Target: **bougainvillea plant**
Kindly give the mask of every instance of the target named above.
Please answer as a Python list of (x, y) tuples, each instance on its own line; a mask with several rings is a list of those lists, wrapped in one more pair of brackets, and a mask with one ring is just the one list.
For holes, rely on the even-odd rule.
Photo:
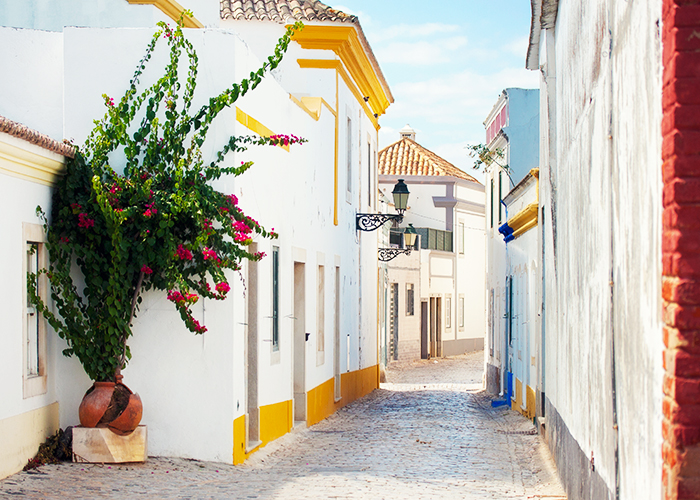
[[(277, 238), (274, 230), (268, 231), (240, 209), (236, 195), (219, 192), (210, 184), (223, 176), (238, 176), (251, 167), (252, 161), (224, 167), (228, 152), (240, 152), (252, 145), (286, 146), (305, 141), (293, 135), (231, 137), (211, 162), (205, 161), (200, 149), (216, 116), (260, 83), (265, 73), (278, 66), (295, 30), (302, 29), (300, 23), (289, 29), (260, 69), (221, 93), (195, 112), (190, 110), (196, 85), (198, 58), (193, 46), (183, 35), (180, 22), (174, 29), (161, 22), (124, 95), (118, 102), (104, 94), (106, 113), (95, 125), (84, 146), (76, 151), (54, 193), (50, 224), (46, 225), (50, 267), (42, 272), (48, 277), (57, 315), (37, 296), (37, 274), (28, 275), (29, 296), (61, 338), (69, 344), (63, 355), (75, 355), (91, 378), (97, 381), (115, 380), (132, 356), (127, 342), (145, 290), (164, 290), (189, 330), (199, 335), (207, 330), (193, 315), (192, 306), (201, 299), (224, 299), (230, 289), (225, 270), (239, 270), (243, 259), (260, 260), (264, 253), (251, 253), (248, 246), (255, 236)], [(145, 90), (137, 90), (141, 76), (159, 41), (168, 43), (170, 57), (163, 76)], [(117, 154), (125, 167), (119, 172), (109, 164)], [(182, 85), (179, 76), (180, 66), (187, 67), (187, 78)], [(71, 268), (76, 263), (81, 272), (77, 279)], [(39, 216), (48, 221), (39, 207)]]

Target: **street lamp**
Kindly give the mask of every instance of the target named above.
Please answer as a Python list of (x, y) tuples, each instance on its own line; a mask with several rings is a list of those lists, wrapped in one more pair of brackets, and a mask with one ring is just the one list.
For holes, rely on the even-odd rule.
[(415, 245), (417, 237), (417, 232), (411, 223), (410, 223), (403, 234), (404, 244), (404, 248), (382, 248), (378, 249), (378, 259), (385, 262), (392, 260), (401, 254), (409, 255)]
[(356, 216), (356, 229), (364, 231), (374, 231), (390, 220), (396, 220), (400, 223), (403, 219), (403, 215), (407, 207), (408, 203), (409, 191), (403, 179), (399, 179), (392, 192), (394, 200), (394, 204), (397, 214), (364, 214), (358, 213)]

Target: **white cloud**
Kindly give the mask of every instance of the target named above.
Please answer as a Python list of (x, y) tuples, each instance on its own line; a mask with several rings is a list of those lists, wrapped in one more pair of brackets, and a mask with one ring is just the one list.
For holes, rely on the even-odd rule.
[(477, 120), (479, 124), (483, 121), (503, 89), (508, 87), (539, 88), (539, 73), (518, 68), (505, 68), (497, 72), (489, 74), (478, 74), (471, 71), (465, 71), (455, 74), (414, 82), (404, 82), (393, 84), (392, 89), (396, 102), (388, 110), (393, 120), (409, 121), (419, 118), (435, 123), (450, 125), (456, 125), (471, 121)]
[(427, 65), (451, 62), (454, 58), (453, 52), (467, 46), (467, 41), (466, 37), (452, 37), (441, 40), (431, 41), (393, 42), (386, 45), (379, 46), (375, 51), (378, 59), (383, 63), (392, 63), (418, 65)]
[(524, 37), (517, 38), (510, 41), (504, 45), (502, 50), (510, 53), (525, 60), (529, 43), (529, 36), (522, 36)]
[(374, 30), (369, 30), (368, 36), (373, 43), (381, 42), (397, 38), (408, 38), (429, 37), (436, 34), (443, 35), (450, 33), (458, 32), (464, 29), (458, 25), (438, 23), (425, 23), (423, 24), (404, 24), (392, 25), (385, 28)]

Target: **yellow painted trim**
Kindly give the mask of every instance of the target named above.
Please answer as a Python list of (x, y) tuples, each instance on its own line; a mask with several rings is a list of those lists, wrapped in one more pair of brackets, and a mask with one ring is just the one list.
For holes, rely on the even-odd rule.
[(44, 407), (15, 416), (0, 420), (0, 473), (1, 480), (21, 470), (26, 464), (29, 459), (34, 457), (40, 444), (48, 437), (54, 434), (59, 428), (59, 404), (56, 402)]
[(516, 411), (521, 412), (523, 399), (522, 398), (522, 382), (517, 378), (515, 378), (515, 391), (514, 389), (515, 400), (511, 399), (511, 409)]
[(246, 426), (245, 415), (236, 418), (233, 423), (233, 465), (242, 464), (253, 453), (263, 447), (268, 443), (286, 434), (291, 431), (293, 424), (293, 404), (292, 400), (288, 400), (273, 404), (260, 407), (259, 412), (260, 437), (261, 443), (253, 449), (246, 452)]
[[(237, 121), (252, 131), (263, 137), (269, 137), (277, 134), (257, 120), (252, 117), (241, 110), (240, 108), (236, 107), (236, 117)], [(289, 146), (283, 146), (278, 146), (288, 152), (290, 151)]]
[(335, 108), (336, 106), (335, 121), (334, 148), (334, 217), (333, 221), (335, 226), (338, 226), (339, 222), (339, 159), (338, 161), (339, 147), (339, 81), (338, 73), (336, 70), (335, 75)]
[(508, 220), (508, 224), (513, 230), (513, 236), (516, 238), (537, 225), (538, 217), (538, 202), (534, 202), (529, 204), (522, 210)]
[[(379, 364), (364, 369), (341, 374), (341, 400), (335, 401), (334, 395), (334, 379), (332, 378), (307, 392), (307, 426), (313, 425), (326, 418), (342, 407), (368, 394), (379, 387)], [(278, 403), (259, 407), (260, 422), (260, 445), (246, 453), (246, 434), (245, 415), (236, 418), (233, 423), (233, 448), (232, 459), (234, 464), (241, 464), (253, 453), (270, 442), (290, 432), (293, 426), (293, 400), (289, 400)]]
[(336, 402), (334, 395), (334, 377), (307, 392), (307, 425), (311, 426), (323, 420), (344, 406), (368, 394), (379, 387), (379, 364), (356, 371), (341, 374), (341, 399)]
[(322, 69), (335, 69), (340, 75), (375, 128), (378, 131), (380, 127), (376, 117), (365, 101), (361, 92), (357, 87), (348, 73), (343, 66), (341, 61), (333, 59), (298, 59), (297, 62), (301, 68)]
[(289, 94), (291, 100), (316, 121), (320, 119), (322, 107), (325, 106), (335, 117), (337, 114), (334, 109), (321, 97), (302, 97), (300, 100), (293, 95)]
[(534, 390), (528, 385), (526, 385), (526, 397), (527, 413), (526, 417), (531, 419), (536, 416), (536, 395)]
[[(127, 0), (129, 4), (140, 5), (153, 5), (156, 7), (172, 19), (177, 22), (185, 9), (179, 3), (174, 0)], [(204, 25), (194, 17), (192, 17), (185, 15), (183, 18), (183, 25), (187, 28), (204, 28)]]
[(63, 174), (65, 160), (59, 161), (24, 149), (2, 141), (0, 141), (0, 172), (4, 173), (8, 175), (48, 186), (54, 186), (59, 177)]
[(372, 109), (372, 114), (382, 115), (393, 101), (382, 86), (379, 76), (372, 65), (369, 57), (361, 43), (354, 26), (332, 26), (306, 25), (303, 30), (296, 31), (293, 38), (304, 49), (333, 50), (347, 69), (363, 96), (369, 96), (369, 104)]

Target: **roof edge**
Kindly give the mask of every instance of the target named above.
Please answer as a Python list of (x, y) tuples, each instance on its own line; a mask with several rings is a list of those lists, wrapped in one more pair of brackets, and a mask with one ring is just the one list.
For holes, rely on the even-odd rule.
[(76, 147), (71, 144), (58, 141), (27, 126), (0, 115), (0, 131), (23, 140), (47, 150), (69, 158), (74, 158)]

